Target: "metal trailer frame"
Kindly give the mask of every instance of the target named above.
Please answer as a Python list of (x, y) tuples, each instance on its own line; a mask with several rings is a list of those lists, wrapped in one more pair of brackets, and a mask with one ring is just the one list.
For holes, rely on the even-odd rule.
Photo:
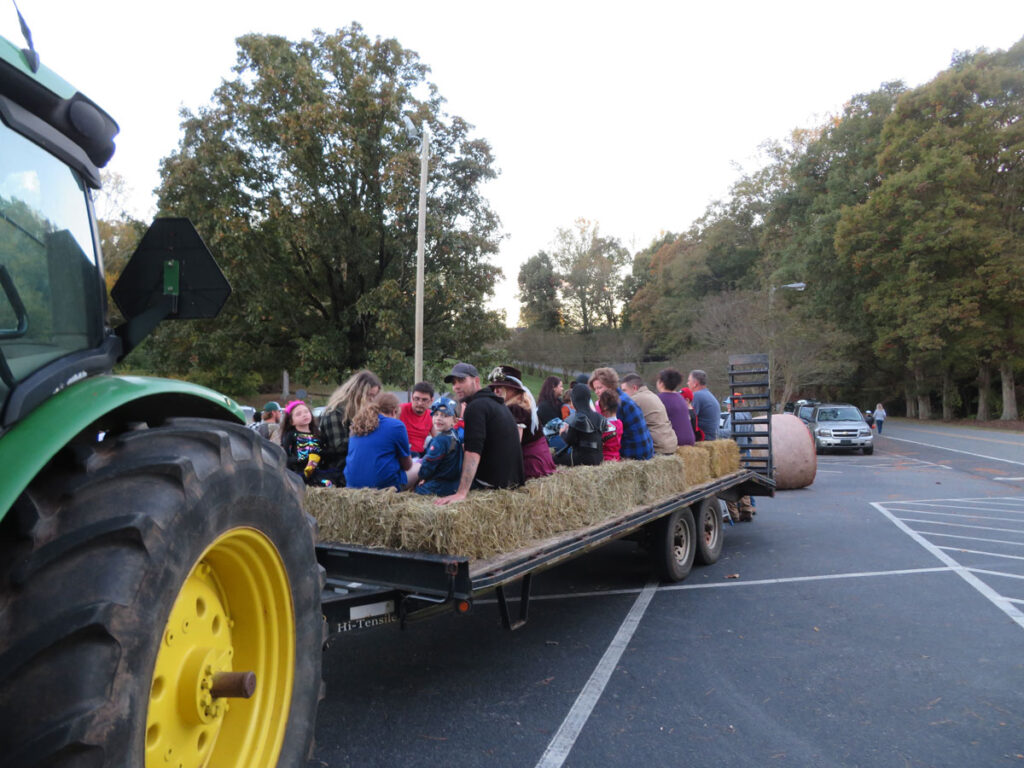
[[(411, 552), (323, 542), (316, 547), (317, 559), (328, 575), (321, 605), (332, 634), (398, 622), (404, 627), (409, 621), (423, 619), (449, 610), (465, 615), (479, 597), (495, 591), (504, 627), (514, 631), (527, 621), (533, 575), (614, 541), (639, 534), (644, 527), (683, 508), (693, 507), (711, 496), (734, 500), (745, 495), (774, 496), (774, 482), (753, 470), (740, 470), (650, 506), (641, 507), (588, 528), (574, 530), (513, 552), (480, 561), (460, 556)], [(514, 617), (505, 589), (519, 580), (518, 613)]]

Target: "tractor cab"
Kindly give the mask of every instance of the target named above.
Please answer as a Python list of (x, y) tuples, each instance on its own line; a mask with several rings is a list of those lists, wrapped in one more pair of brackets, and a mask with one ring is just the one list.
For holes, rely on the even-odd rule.
[(0, 38), (0, 434), (46, 400), (82, 379), (108, 371), (164, 319), (214, 317), (230, 293), (229, 285), (188, 219), (159, 219), (151, 227), (112, 292), (128, 321), (117, 329), (108, 328), (106, 290), (91, 194), (100, 184), (100, 168), (112, 158), (118, 126), (105, 112), (22, 50)]

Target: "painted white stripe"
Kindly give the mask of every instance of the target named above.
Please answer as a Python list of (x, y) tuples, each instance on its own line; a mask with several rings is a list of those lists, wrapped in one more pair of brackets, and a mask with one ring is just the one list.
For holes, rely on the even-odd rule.
[(1018, 507), (998, 507), (977, 505), (977, 502), (963, 502), (959, 504), (941, 504), (918, 502), (894, 502), (887, 505), (891, 511), (901, 511), (925, 513), (929, 513), (928, 507), (939, 509), (954, 509), (968, 514), (973, 513), (986, 514), (992, 512), (1018, 513), (1024, 515), (1024, 506)]
[(990, 460), (999, 461), (1012, 464), (1024, 466), (1024, 462), (970, 452), (922, 442), (887, 436), (887, 440), (893, 440), (952, 452)]
[(1012, 477), (998, 476), (993, 478), (994, 480), (1001, 481), (1015, 482), (1024, 481), (1024, 477)]
[(677, 584), (662, 587), (662, 591), (690, 590), (744, 586), (753, 586), (821, 581), (858, 578), (871, 578), (876, 577), (944, 572), (951, 569), (943, 567), (927, 568), (832, 574), (742, 581), (737, 579), (726, 582), (722, 582), (695, 584)]
[(967, 569), (959, 565), (957, 561), (941, 549), (924, 538), (889, 512), (882, 504), (872, 502), (872, 506), (885, 516), (896, 526), (943, 563), (954, 569), (957, 574), (1000, 610), (1021, 627), (1024, 628), (1024, 614), (1005, 598), (1000, 595)]
[[(1020, 518), (1007, 518), (992, 516), (988, 514), (988, 510), (982, 511), (966, 511), (962, 513), (956, 513), (940, 512), (923, 509), (915, 509), (913, 510), (896, 510), (901, 513), (909, 513), (952, 518), (982, 520), (986, 522), (996, 521), (997, 522), (1021, 522)], [(938, 522), (936, 521), (928, 520), (927, 522)]]
[(1012, 603), (1019, 604), (1024, 604), (1024, 599), (1010, 598), (1005, 598), (1007, 601)]
[(566, 717), (537, 764), (537, 768), (560, 768), (568, 756), (608, 682), (657, 589), (657, 584), (652, 582), (647, 584), (638, 596), (626, 618)]
[(974, 573), (1021, 580), (1024, 580), (1024, 574), (1013, 574), (1004, 572), (973, 568), (967, 569)]
[(925, 536), (952, 538), (962, 540), (1005, 544), (1013, 546), (1024, 546), (1024, 542), (994, 539), (979, 537), (963, 536), (959, 535), (928, 531), (919, 531), (920, 535)]
[(1017, 497), (995, 497), (965, 497), (961, 498), (927, 499), (885, 500), (877, 502), (886, 506), (891, 506), (911, 504), (931, 505), (940, 506), (949, 506), (948, 502), (966, 502), (982, 504), (986, 504), (993, 503), (1024, 504), (1024, 500)]
[(1024, 530), (1016, 529), (1010, 529), (966, 523), (956, 523), (932, 520), (918, 519), (914, 518), (900, 517), (899, 519), (906, 521), (936, 526), (941, 526), (965, 528), (973, 530), (996, 531), (1024, 534)]
[[(962, 547), (943, 546), (939, 546), (940, 549), (969, 554), (974, 554), (1007, 559), (1020, 560), (1024, 561), (1024, 556), (1020, 556), (1007, 554), (960, 548)], [(983, 571), (976, 569), (969, 569), (979, 573)]]
[[(720, 588), (730, 588), (834, 580), (840, 579), (880, 577), (945, 572), (951, 570), (945, 566), (925, 568), (832, 574), (753, 580), (744, 581), (740, 579), (709, 583), (683, 583), (663, 586), (659, 588), (659, 592)], [(629, 595), (641, 593), (642, 589), (637, 588), (540, 595), (531, 595), (530, 601), (559, 600)], [(474, 605), (480, 605), (496, 603), (495, 599), (476, 600)]]

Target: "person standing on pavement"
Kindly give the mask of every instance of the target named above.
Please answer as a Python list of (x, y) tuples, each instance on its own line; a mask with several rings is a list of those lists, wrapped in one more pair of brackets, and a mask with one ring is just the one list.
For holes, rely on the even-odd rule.
[(524, 468), (519, 431), (515, 419), (502, 398), (488, 387), (481, 387), (479, 373), (473, 365), (460, 362), (453, 367), (445, 382), (450, 383), (457, 399), (465, 405), (464, 418), (464, 456), (462, 474), (458, 489), (454, 494), (436, 499), (435, 504), (442, 505), (465, 499), (471, 489), (511, 488), (521, 486), (524, 481)]
[(716, 440), (721, 413), (721, 409), (717, 400), (707, 387), (707, 375), (705, 371), (696, 369), (689, 373), (687, 384), (693, 393), (693, 407), (696, 414), (697, 424), (703, 432), (706, 441)]
[[(738, 445), (743, 456), (749, 456), (752, 439), (748, 435), (754, 431), (750, 413), (746, 411), (738, 411), (734, 409), (746, 405), (741, 393), (736, 393), (722, 401), (728, 413), (726, 418), (723, 439), (732, 438)], [(733, 522), (751, 522), (757, 511), (752, 498), (748, 495), (744, 495), (734, 502), (726, 500), (728, 512)]]
[(880, 401), (876, 406), (873, 415), (875, 421), (877, 432), (880, 436), (882, 433), (885, 420), (887, 416), (884, 406)]

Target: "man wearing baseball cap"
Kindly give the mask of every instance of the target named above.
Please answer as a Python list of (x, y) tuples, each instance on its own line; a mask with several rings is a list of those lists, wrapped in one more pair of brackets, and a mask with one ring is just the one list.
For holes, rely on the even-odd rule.
[(458, 490), (452, 495), (439, 498), (435, 503), (442, 505), (465, 499), (471, 489), (518, 487), (524, 483), (524, 471), (519, 431), (514, 418), (501, 397), (488, 387), (481, 387), (478, 370), (471, 364), (460, 362), (454, 365), (451, 372), (444, 380), (451, 385), (456, 398), (465, 405), (464, 460)]
[(264, 438), (269, 440), (277, 430), (281, 417), (281, 407), (279, 403), (275, 401), (270, 401), (263, 406), (261, 421), (249, 425), (249, 428), (254, 430)]

